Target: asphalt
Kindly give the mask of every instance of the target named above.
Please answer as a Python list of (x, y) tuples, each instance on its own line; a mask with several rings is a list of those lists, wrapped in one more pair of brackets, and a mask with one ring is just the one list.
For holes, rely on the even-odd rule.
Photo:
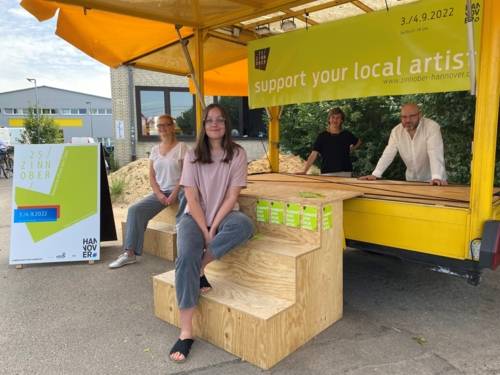
[(119, 242), (103, 244), (100, 261), (95, 264), (77, 263), (29, 265), (20, 270), (7, 264), (10, 244), (11, 180), (0, 179), (0, 374), (262, 374), (381, 374), (500, 374), (500, 272), (486, 271), (479, 287), (470, 286), (463, 279), (433, 272), (421, 266), (403, 262), (397, 259), (353, 250), (346, 250), (344, 260), (344, 317), (270, 370), (263, 371), (202, 340), (196, 340), (188, 362), (180, 365), (171, 363), (166, 355), (177, 336), (176, 328), (156, 318), (153, 313), (152, 276), (173, 268), (173, 263), (145, 254), (139, 263), (116, 270), (109, 270), (106, 265), (120, 253)]

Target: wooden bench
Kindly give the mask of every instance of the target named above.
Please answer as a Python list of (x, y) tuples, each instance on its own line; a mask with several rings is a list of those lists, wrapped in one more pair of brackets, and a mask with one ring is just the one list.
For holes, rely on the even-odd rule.
[[(205, 271), (214, 289), (201, 296), (194, 320), (195, 335), (208, 341), (264, 369), (271, 367), (342, 317), (342, 242), (342, 200), (358, 195), (350, 192), (336, 192), (314, 189), (320, 196), (312, 198), (303, 198), (298, 190), (290, 187), (270, 189), (259, 183), (249, 185), (240, 198), (241, 209), (254, 220), (258, 233), (249, 242), (209, 265)], [(304, 205), (317, 209), (318, 228), (312, 230), (291, 227), (284, 224), (261, 223), (256, 220), (257, 203), (259, 199)], [(153, 279), (155, 311), (156, 317), (175, 325), (180, 325), (175, 293), (175, 270), (157, 276)], [(330, 228), (322, 226), (324, 209), (332, 213), (333, 224)]]

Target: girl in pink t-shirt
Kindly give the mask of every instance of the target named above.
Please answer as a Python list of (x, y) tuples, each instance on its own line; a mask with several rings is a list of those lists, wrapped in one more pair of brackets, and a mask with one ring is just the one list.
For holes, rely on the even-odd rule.
[(193, 342), (192, 321), (194, 310), (201, 292), (208, 292), (212, 288), (204, 274), (204, 267), (213, 260), (221, 257), (229, 251), (248, 240), (253, 235), (254, 229), (251, 220), (239, 210), (237, 201), (241, 189), (246, 186), (247, 168), (247, 158), (244, 149), (231, 140), (231, 126), (224, 108), (217, 104), (212, 104), (206, 107), (203, 118), (203, 125), (195, 149), (186, 153), (180, 185), (184, 186), (187, 205), (185, 213), (179, 220), (177, 231), (177, 244), (178, 254), (175, 266), (175, 281), (177, 302), (180, 310), (180, 320), (181, 330), (179, 338), (170, 351), (170, 359), (175, 362), (185, 362)]

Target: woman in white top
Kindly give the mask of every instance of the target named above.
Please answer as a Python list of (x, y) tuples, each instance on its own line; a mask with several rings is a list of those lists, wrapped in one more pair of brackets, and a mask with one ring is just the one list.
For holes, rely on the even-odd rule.
[(142, 255), (144, 235), (149, 220), (158, 214), (164, 208), (174, 203), (179, 198), (179, 205), (178, 214), (183, 212), (186, 202), (179, 184), (184, 156), (187, 150), (186, 143), (178, 142), (175, 135), (175, 126), (174, 119), (169, 115), (164, 114), (158, 118), (157, 127), (161, 142), (153, 147), (150, 156), (149, 177), (152, 193), (130, 207), (128, 211), (126, 227), (126, 235), (124, 243), (124, 252), (113, 262), (108, 267), (117, 268), (136, 262), (136, 255)]

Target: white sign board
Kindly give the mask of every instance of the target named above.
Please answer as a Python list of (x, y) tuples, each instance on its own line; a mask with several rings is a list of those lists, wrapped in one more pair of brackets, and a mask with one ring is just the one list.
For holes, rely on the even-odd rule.
[(12, 206), (10, 264), (21, 264), (96, 260), (100, 259), (100, 148), (98, 144), (80, 145), (59, 144), (55, 145), (19, 145), (15, 146), (14, 173), (12, 196)]

